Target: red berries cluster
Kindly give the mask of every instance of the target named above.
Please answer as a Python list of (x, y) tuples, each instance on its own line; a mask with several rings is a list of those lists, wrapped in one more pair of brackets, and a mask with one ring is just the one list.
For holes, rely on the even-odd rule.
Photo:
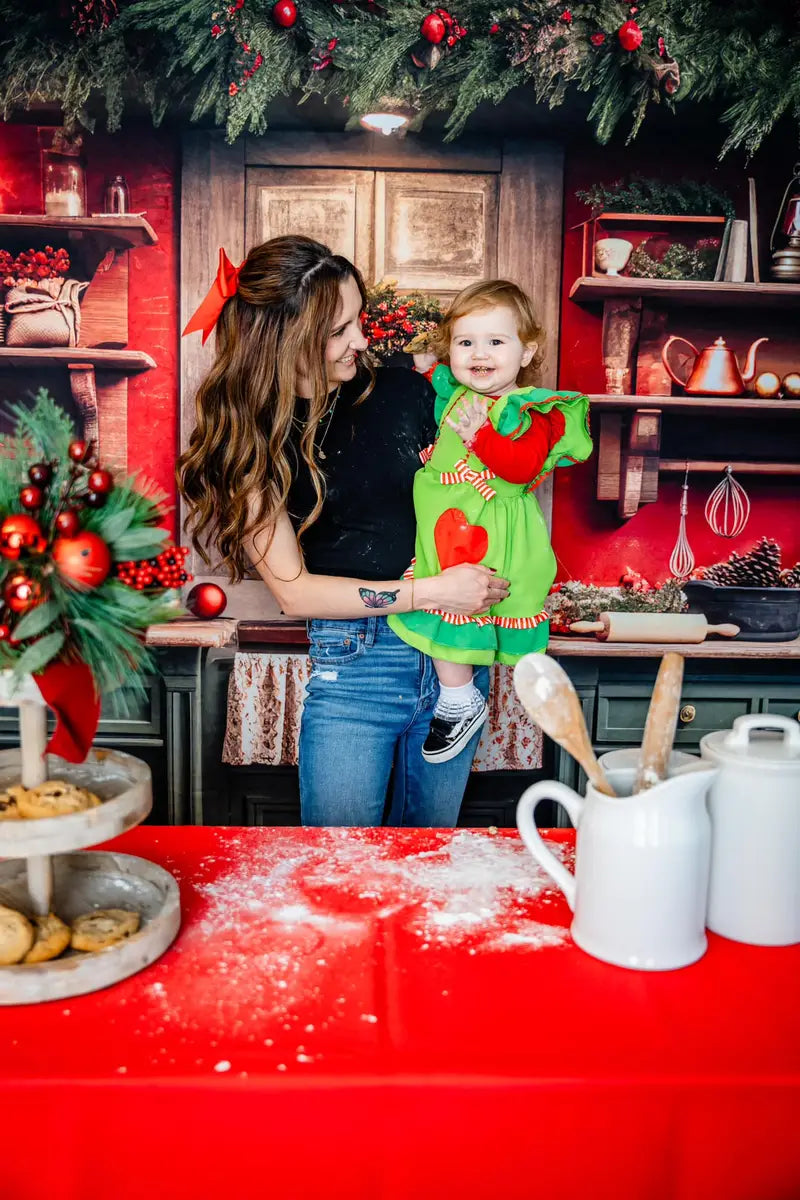
[(399, 330), (410, 335), (416, 332), (415, 325), (408, 319), (408, 306), (402, 305), (390, 312), (387, 304), (382, 303), (377, 306), (382, 314), (365, 320), (364, 331), (371, 339), (379, 341), (397, 334)]
[(125, 585), (140, 591), (147, 588), (174, 589), (192, 580), (193, 576), (185, 571), (184, 564), (189, 551), (188, 547), (176, 546), (162, 551), (157, 557), (147, 560), (119, 562), (116, 569), (117, 578)]
[(15, 256), (5, 249), (0, 249), (0, 276), (5, 287), (12, 287), (20, 280), (39, 280), (47, 278), (56, 278), (66, 274), (70, 267), (70, 260), (67, 251), (62, 248), (56, 249), (48, 245), (42, 250), (31, 250), (21, 252)]

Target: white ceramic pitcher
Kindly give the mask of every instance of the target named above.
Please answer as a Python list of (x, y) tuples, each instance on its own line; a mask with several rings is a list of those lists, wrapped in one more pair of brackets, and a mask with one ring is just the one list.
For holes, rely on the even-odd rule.
[(765, 713), (738, 717), (731, 730), (710, 733), (700, 740), (702, 757), (721, 767), (708, 795), (712, 825), (712, 851), (707, 928), (732, 940), (757, 945), (787, 945), (800, 942), (800, 724), (786, 716)]
[[(596, 958), (635, 970), (670, 970), (690, 964), (703, 956), (707, 945), (705, 930), (711, 832), (704, 796), (718, 771), (698, 761), (671, 772), (670, 778), (637, 795), (630, 795), (636, 769), (622, 768), (606, 772), (618, 796), (608, 797), (588, 783), (585, 800), (560, 782), (542, 781), (528, 788), (519, 801), (516, 818), (519, 832), (529, 851), (562, 890), (575, 916), (570, 929), (576, 945)], [(546, 798), (563, 804), (576, 828), (576, 864), (574, 876), (554, 855), (539, 836), (534, 817), (537, 804)]]

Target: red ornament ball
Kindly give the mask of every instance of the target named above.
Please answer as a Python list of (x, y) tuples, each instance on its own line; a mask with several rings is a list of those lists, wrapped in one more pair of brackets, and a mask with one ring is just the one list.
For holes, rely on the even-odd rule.
[(77, 533), (80, 527), (79, 517), (77, 512), (73, 509), (66, 509), (57, 515), (54, 523), (56, 531), (63, 536), (69, 538), (73, 538)]
[(42, 506), (44, 499), (44, 493), (40, 487), (31, 485), (22, 489), (19, 494), (19, 500), (21, 505), (27, 509), (37, 509)]
[(84, 530), (76, 537), (60, 537), (55, 539), (52, 549), (52, 555), (60, 574), (71, 582), (89, 588), (98, 587), (108, 577), (111, 567), (111, 553), (106, 543), (98, 535)]
[(202, 619), (210, 619), (221, 615), (227, 604), (227, 597), (222, 587), (209, 583), (202, 583), (193, 587), (186, 597), (186, 607), (196, 617)]
[(88, 449), (88, 445), (86, 441), (82, 440), (75, 440), (69, 444), (68, 449), (69, 458), (76, 463), (82, 463), (87, 455)]
[(435, 45), (440, 43), (444, 39), (446, 31), (446, 26), (444, 20), (436, 13), (429, 13), (422, 21), (420, 29), (420, 33), (426, 40)]
[(52, 476), (52, 469), (49, 463), (36, 463), (31, 466), (28, 471), (28, 475), (31, 483), (41, 487), (48, 486)]
[(27, 514), (13, 514), (5, 519), (0, 527), (0, 553), (5, 558), (11, 560), (18, 560), (23, 551), (36, 554), (43, 554), (46, 548), (46, 541), (38, 524), (35, 519)]
[(113, 489), (113, 478), (110, 472), (104, 469), (99, 469), (94, 471), (89, 475), (88, 482), (88, 486), (89, 490), (96, 493), (107, 494)]
[(275, 23), (282, 28), (291, 28), (296, 23), (297, 17), (297, 7), (293, 0), (279, 0), (272, 8), (272, 17)]
[(108, 495), (104, 492), (88, 491), (83, 497), (84, 503), (89, 507), (93, 509), (101, 508), (105, 505)]
[(5, 602), (10, 610), (17, 614), (21, 614), (37, 604), (41, 598), (41, 589), (38, 583), (32, 580), (27, 575), (19, 573), (9, 579), (4, 588), (3, 594)]
[(633, 20), (627, 20), (619, 29), (617, 34), (619, 42), (625, 50), (631, 52), (637, 49), (641, 44), (643, 40), (643, 33), (637, 22)]
[(8, 640), (10, 637), (10, 633), (11, 631), (9, 625), (5, 624), (0, 624), (0, 642)]

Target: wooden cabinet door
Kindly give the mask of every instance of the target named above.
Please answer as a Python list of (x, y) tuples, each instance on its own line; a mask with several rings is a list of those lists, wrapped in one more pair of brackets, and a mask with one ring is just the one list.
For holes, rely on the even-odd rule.
[[(336, 134), (276, 132), (227, 144), (221, 131), (195, 131), (185, 134), (183, 152), (181, 236), (181, 313), (184, 324), (207, 291), (217, 269), (218, 247), (224, 246), (234, 264), (242, 260), (248, 247), (277, 234), (297, 232), (312, 236), (356, 262), (369, 283), (392, 277), (401, 289), (419, 289), (447, 299), (473, 280), (499, 275), (517, 282), (530, 293), (552, 349), (542, 376), (546, 386), (556, 385), (563, 194), (563, 149), (557, 144), (537, 141), (461, 140), (450, 147), (416, 138), (396, 140), (360, 132)], [(198, 334), (181, 342), (181, 449), (185, 448), (196, 420), (194, 400), (198, 385), (213, 363), (213, 337), (204, 347)], [(224, 585), (229, 597), (228, 614), (244, 619), (276, 616), (278, 608), (264, 584), (255, 577), (233, 587), (194, 557), (189, 567), (199, 580), (212, 579)], [(546, 480), (536, 493), (549, 522), (551, 480)]]
[(497, 206), (498, 174), (434, 171), (376, 172), (375, 197), (375, 280), (394, 279), (399, 290), (421, 290), (448, 299), (467, 285), (497, 275)]
[(373, 242), (374, 172), (363, 170), (258, 167), (247, 169), (245, 242), (248, 248), (274, 237), (290, 234), (303, 234), (323, 243), (355, 263), (368, 280), (372, 277), (374, 253)]

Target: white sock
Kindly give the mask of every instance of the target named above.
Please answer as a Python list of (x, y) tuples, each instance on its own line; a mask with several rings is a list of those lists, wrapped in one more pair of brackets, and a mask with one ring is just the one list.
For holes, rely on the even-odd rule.
[(484, 698), (472, 681), (462, 685), (453, 687), (440, 684), (440, 694), (434, 712), (435, 716), (450, 721), (455, 720), (462, 716), (479, 712), (484, 706)]

